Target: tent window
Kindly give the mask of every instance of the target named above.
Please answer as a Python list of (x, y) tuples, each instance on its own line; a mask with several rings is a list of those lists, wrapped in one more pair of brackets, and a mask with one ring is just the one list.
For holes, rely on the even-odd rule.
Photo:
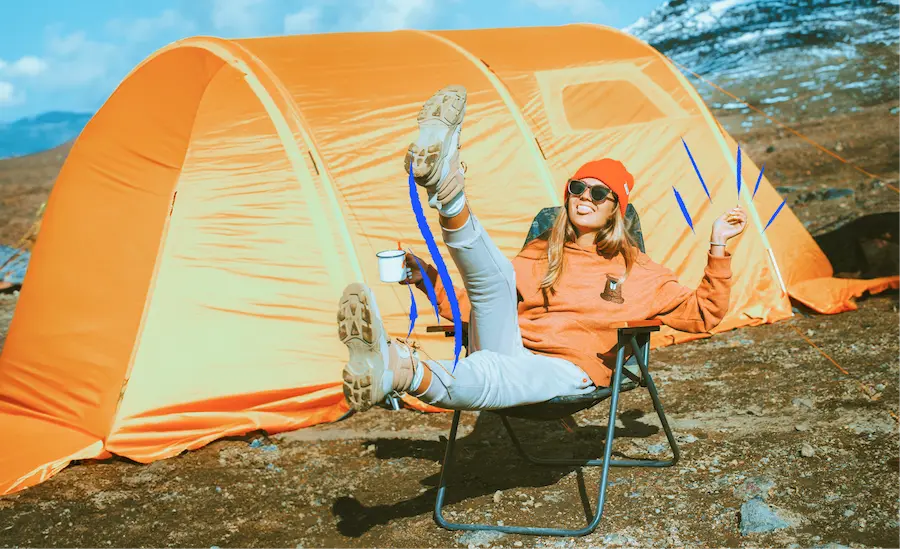
[(568, 123), (573, 130), (579, 131), (602, 130), (617, 126), (650, 122), (664, 117), (663, 113), (632, 83), (622, 80), (611, 80), (609, 81), (597, 81), (567, 86), (563, 90), (563, 103)]

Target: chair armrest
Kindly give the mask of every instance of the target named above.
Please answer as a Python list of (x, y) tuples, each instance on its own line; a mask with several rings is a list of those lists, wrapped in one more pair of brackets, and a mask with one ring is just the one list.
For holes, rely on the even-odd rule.
[[(426, 327), (426, 332), (430, 333), (441, 332), (445, 333), (445, 337), (453, 337), (455, 334), (455, 326), (451, 324), (449, 325), (434, 325)], [(467, 340), (468, 328), (468, 322), (462, 322), (463, 334), (463, 338), (464, 344)]]
[(649, 320), (640, 320), (616, 322), (611, 324), (610, 327), (614, 329), (646, 329), (650, 331), (656, 331), (662, 326), (662, 322), (657, 319), (653, 319)]
[(455, 335), (455, 325), (435, 325), (426, 327), (426, 332), (431, 333), (440, 332), (444, 332), (446, 337), (451, 337)]

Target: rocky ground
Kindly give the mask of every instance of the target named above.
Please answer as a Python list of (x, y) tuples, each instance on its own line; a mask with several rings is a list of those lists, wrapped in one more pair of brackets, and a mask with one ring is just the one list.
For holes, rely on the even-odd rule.
[[(859, 311), (827, 318), (799, 315), (784, 323), (731, 332), (709, 340), (653, 351), (652, 365), (670, 421), (681, 445), (682, 460), (671, 469), (613, 469), (602, 523), (596, 533), (576, 540), (448, 531), (436, 527), (431, 516), (450, 415), (378, 410), (339, 422), (268, 438), (258, 434), (216, 443), (172, 459), (146, 466), (118, 460), (72, 466), (45, 483), (0, 501), (0, 546), (249, 546), (414, 547), (418, 546), (591, 547), (599, 546), (808, 547), (836, 544), (853, 547), (896, 547), (898, 538), (898, 454), (897, 450), (898, 302), (895, 294), (863, 300)], [(595, 506), (598, 469), (532, 467), (519, 458), (493, 414), (464, 414), (456, 472), (452, 477), (446, 514), (450, 520), (577, 527), (585, 521), (584, 493)], [(596, 455), (605, 434), (605, 404), (578, 416), (579, 427), (570, 433), (557, 423), (515, 423), (535, 453), (575, 456)], [(668, 455), (649, 397), (634, 392), (623, 396), (615, 450), (631, 457)], [(845, 375), (793, 330), (797, 328), (851, 373)]]
[[(146, 466), (118, 459), (73, 465), (43, 484), (0, 499), (0, 546), (898, 547), (898, 296), (896, 291), (860, 300), (858, 311), (834, 316), (808, 315), (805, 311), (780, 324), (737, 330), (715, 338), (652, 351), (651, 364), (666, 410), (681, 445), (681, 461), (673, 467), (658, 470), (612, 469), (604, 516), (596, 533), (577, 539), (457, 532), (437, 528), (431, 515), (451, 415), (379, 410), (335, 423), (268, 438), (260, 433), (217, 442), (199, 450)], [(789, 132), (779, 131), (770, 124), (736, 135), (756, 162), (767, 162), (767, 174), (814, 236), (851, 224), (861, 215), (898, 212), (898, 168), (897, 102), (797, 125), (807, 135), (880, 177), (875, 181), (813, 148)], [(457, 466), (452, 477), (445, 516), (454, 521), (579, 527), (595, 504), (599, 470), (588, 468), (534, 468), (519, 458), (494, 414), (464, 414)], [(578, 426), (571, 433), (558, 423), (515, 423), (535, 453), (582, 456), (599, 453), (605, 431), (606, 404), (577, 416)], [(615, 451), (633, 457), (666, 455), (665, 441), (647, 396), (636, 391), (622, 396)], [(27, 168), (28, 162), (50, 162), (58, 152), (0, 163), (0, 185), (9, 185), (11, 168), (45, 186), (42, 192), (23, 187), (24, 195), (36, 202), (49, 187), (50, 166)], [(867, 239), (861, 246), (882, 271), (896, 274), (896, 234)], [(0, 295), (0, 343), (15, 307), (16, 294)], [(24, 216), (31, 204), (7, 201), (7, 219)], [(4, 233), (5, 242), (15, 241), (16, 231)], [(813, 343), (850, 374), (844, 374)]]

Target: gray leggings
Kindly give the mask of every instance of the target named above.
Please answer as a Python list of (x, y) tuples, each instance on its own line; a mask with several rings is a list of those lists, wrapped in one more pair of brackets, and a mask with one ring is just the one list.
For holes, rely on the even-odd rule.
[(469, 332), (469, 357), (461, 358), (452, 376), (453, 360), (425, 361), (433, 373), (432, 382), (420, 399), (433, 405), (449, 409), (468, 410), (498, 409), (546, 401), (557, 396), (586, 393), (595, 389), (589, 377), (581, 368), (566, 360), (535, 354), (524, 347), (518, 325), (516, 281), (514, 267), (495, 245), (474, 216), (470, 215), (465, 225), (457, 230), (442, 229), (443, 239), (462, 277), (471, 305)]

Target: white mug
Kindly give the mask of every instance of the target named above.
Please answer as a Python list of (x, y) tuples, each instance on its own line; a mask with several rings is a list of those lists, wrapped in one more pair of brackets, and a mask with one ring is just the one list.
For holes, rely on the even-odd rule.
[(399, 282), (405, 279), (407, 274), (405, 259), (406, 252), (402, 250), (388, 250), (377, 253), (380, 281), (387, 283), (394, 283)]

